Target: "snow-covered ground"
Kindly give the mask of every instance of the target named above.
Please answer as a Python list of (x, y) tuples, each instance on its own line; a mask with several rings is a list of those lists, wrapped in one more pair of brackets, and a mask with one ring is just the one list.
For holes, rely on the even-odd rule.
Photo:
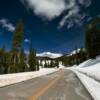
[(39, 71), (31, 72), (18, 73), (14, 74), (12, 74), (0, 75), (0, 87), (1, 87), (12, 84), (20, 82), (31, 79), (37, 77), (48, 74), (52, 73), (56, 71), (58, 71), (58, 69), (54, 68), (44, 68)]
[(82, 63), (78, 66), (75, 66), (71, 68), (67, 68), (71, 70), (76, 74), (83, 84), (87, 89), (93, 98), (95, 100), (100, 100), (100, 57), (97, 57), (97, 58), (93, 60), (91, 59), (86, 61)]

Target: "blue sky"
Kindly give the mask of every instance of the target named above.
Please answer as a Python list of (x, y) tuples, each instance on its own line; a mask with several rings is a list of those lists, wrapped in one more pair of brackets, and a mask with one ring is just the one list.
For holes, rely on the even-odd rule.
[(33, 46), (37, 51), (38, 52), (42, 52), (46, 51), (53, 52), (66, 53), (72, 51), (76, 46), (79, 47), (83, 47), (84, 45), (84, 32), (85, 26), (88, 22), (88, 21), (97, 16), (100, 15), (100, 0), (1, 0), (0, 3), (0, 47), (5, 46), (7, 50), (10, 50), (11, 48), (11, 42), (13, 33), (15, 29), (16, 24), (18, 21), (18, 20), (22, 18), (24, 21), (24, 26), (25, 24), (24, 31), (24, 38), (23, 47), (26, 52), (29, 48), (29, 43), (30, 39), (32, 40), (32, 44)]

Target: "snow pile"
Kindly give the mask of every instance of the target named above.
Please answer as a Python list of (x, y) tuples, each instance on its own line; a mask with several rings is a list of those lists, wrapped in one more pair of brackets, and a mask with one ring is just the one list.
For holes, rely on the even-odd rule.
[(91, 59), (84, 62), (79, 65), (80, 66), (69, 68), (70, 69), (77, 75), (82, 82), (83, 84), (87, 89), (91, 95), (94, 99), (95, 100), (100, 100), (100, 57), (97, 57), (97, 58), (93, 60)]
[(82, 68), (83, 67), (89, 67), (90, 65), (90, 67), (98, 63), (100, 63), (100, 56), (95, 59), (96, 60), (90, 59), (80, 64), (78, 67)]
[(87, 75), (92, 78), (93, 78), (98, 81), (100, 81), (100, 63), (98, 63), (94, 65), (89, 67), (83, 68), (76, 68), (77, 70)]
[(97, 57), (97, 58), (93, 60), (93, 59), (88, 60), (84, 62), (75, 68), (74, 66), (73, 68), (80, 72), (85, 74), (92, 78), (94, 78), (96, 80), (100, 81), (100, 57)]
[(100, 100), (100, 83), (91, 78), (87, 76), (86, 75), (74, 70), (74, 71), (79, 79), (80, 79), (83, 84), (89, 92), (93, 99), (96, 100)]
[(38, 57), (45, 57), (54, 58), (52, 59), (57, 58), (62, 56), (62, 54), (56, 53), (46, 52), (42, 52), (44, 53), (39, 53), (35, 55)]
[(20, 82), (31, 79), (37, 77), (48, 74), (52, 73), (58, 70), (53, 68), (52, 69), (50, 68), (44, 68), (39, 71), (29, 72), (20, 73), (12, 74), (0, 75), (0, 87), (1, 87), (12, 84)]

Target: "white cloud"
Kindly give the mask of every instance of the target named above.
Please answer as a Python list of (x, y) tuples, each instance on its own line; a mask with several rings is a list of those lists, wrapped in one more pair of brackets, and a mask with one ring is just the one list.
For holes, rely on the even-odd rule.
[[(91, 0), (86, 0), (88, 1), (84, 0), (80, 0), (76, 1), (77, 0), (70, 0), (70, 5), (72, 5), (69, 9), (67, 14), (63, 17), (59, 24), (58, 29), (64, 26), (64, 24), (65, 26), (66, 24), (68, 29), (74, 26), (74, 25), (78, 25), (78, 26), (82, 25), (83, 21), (83, 20), (87, 14), (86, 12), (83, 12), (81, 6), (85, 8), (86, 8), (91, 4)], [(82, 5), (79, 5), (80, 4)]]
[(61, 14), (66, 8), (65, 1), (63, 0), (22, 0), (25, 4), (25, 1), (28, 5), (30, 9), (31, 8), (35, 14), (40, 16), (41, 18), (41, 16), (47, 18), (45, 19), (51, 20), (56, 17), (61, 15)]
[(25, 40), (24, 38), (24, 42), (28, 43), (29, 41), (30, 43), (30, 40), (26, 38)]
[(7, 19), (0, 19), (0, 27), (1, 25), (3, 29), (4, 28), (9, 31), (12, 32), (16, 29), (15, 28)]
[(90, 6), (92, 1), (93, 0), (20, 0), (25, 4), (26, 8), (27, 8), (27, 7), (33, 10), (34, 14), (35, 14), (43, 19), (45, 18), (50, 21), (59, 16), (63, 13), (65, 12), (69, 12), (66, 14), (65, 14), (59, 24), (59, 28), (64, 26), (66, 24), (68, 28), (72, 27), (75, 23), (76, 24), (80, 25), (86, 14), (86, 12), (84, 12), (83, 13), (82, 8), (86, 8)]
[[(72, 23), (73, 18), (72, 21), (71, 19), (70, 21), (71, 17), (76, 17), (79, 11), (79, 8), (76, 6), (74, 7), (70, 10), (69, 11), (67, 15), (63, 17), (63, 18), (60, 23), (60, 27), (64, 26), (67, 22), (68, 23), (72, 25), (71, 26), (73, 26)], [(69, 26), (71, 25), (67, 25)], [(68, 19), (69, 19), (69, 20), (68, 21)]]
[(64, 27), (62, 26), (67, 25), (67, 28), (70, 28), (75, 25), (75, 24), (80, 26), (82, 23), (83, 18), (84, 19), (86, 15), (83, 13), (84, 14), (80, 14), (77, 8), (73, 8), (75, 9), (69, 11), (67, 15), (63, 17), (63, 18), (59, 24), (59, 28)]

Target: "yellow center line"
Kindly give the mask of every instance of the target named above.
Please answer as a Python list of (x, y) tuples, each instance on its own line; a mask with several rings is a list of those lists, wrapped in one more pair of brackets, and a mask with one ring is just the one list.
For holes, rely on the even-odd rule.
[(43, 94), (52, 86), (63, 76), (63, 71), (60, 70), (58, 74), (58, 77), (55, 79), (48, 80), (47, 83), (44, 84), (38, 88), (37, 89), (34, 94), (33, 96), (29, 97), (29, 100), (37, 100), (38, 98), (39, 97)]

